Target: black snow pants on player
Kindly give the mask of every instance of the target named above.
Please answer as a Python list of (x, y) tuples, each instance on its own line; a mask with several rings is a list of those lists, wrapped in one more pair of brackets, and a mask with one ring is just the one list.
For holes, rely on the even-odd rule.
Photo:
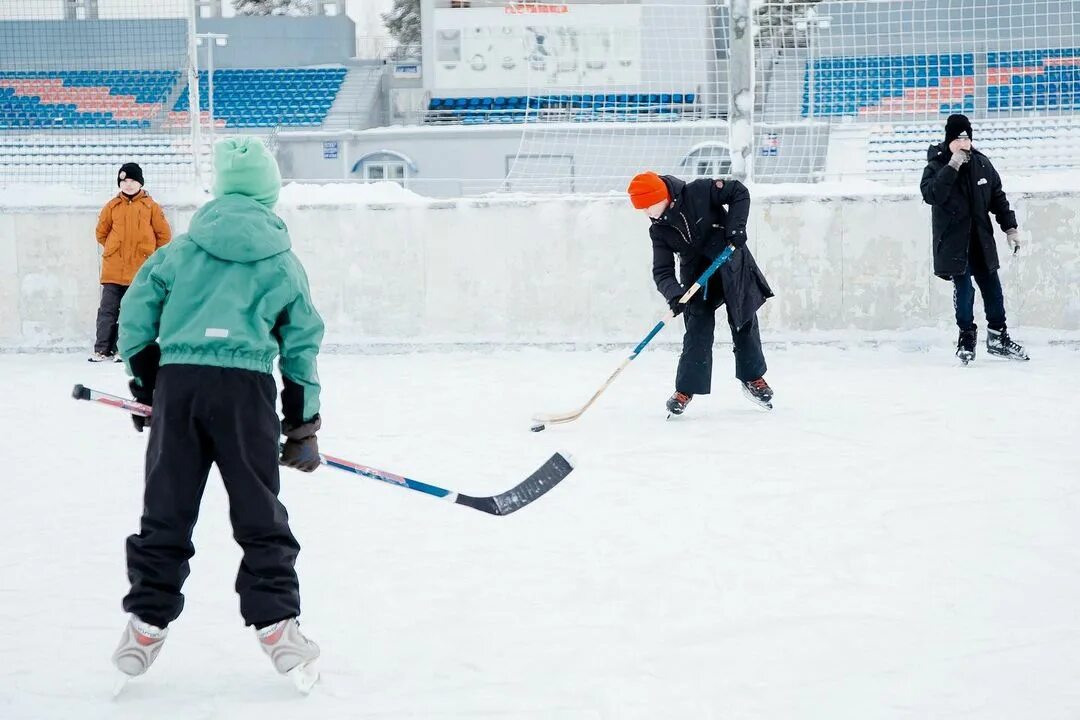
[(149, 623), (163, 628), (178, 617), (185, 604), (181, 589), (189, 573), (189, 560), (194, 554), (192, 535), (211, 464), (217, 464), (229, 499), (233, 536), (244, 552), (234, 588), (240, 597), (240, 612), (247, 625), (262, 625), (299, 615), (299, 587), (294, 565), (300, 547), (290, 531), (286, 509), (278, 499), (280, 422), (276, 410), (276, 387), (272, 375), (244, 370), (195, 365), (166, 365), (160, 369), (153, 398), (153, 414), (147, 451), (144, 503), (140, 532), (127, 540), (127, 565), (131, 587), (122, 608)]
[[(711, 391), (716, 304), (702, 299), (699, 294), (686, 307), (684, 313), (685, 331), (682, 350), (677, 369), (675, 386), (677, 391), (692, 395), (706, 395)], [(757, 317), (755, 313), (740, 329), (730, 325), (735, 361), (735, 376), (744, 383), (762, 377), (767, 369), (762, 348)]]

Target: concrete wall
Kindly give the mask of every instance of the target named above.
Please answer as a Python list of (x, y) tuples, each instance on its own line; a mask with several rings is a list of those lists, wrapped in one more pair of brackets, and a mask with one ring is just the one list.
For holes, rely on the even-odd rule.
[[(188, 25), (186, 19), (112, 19), (71, 21), (0, 21), (0, 70), (157, 69), (179, 70), (186, 66)], [(347, 16), (284, 17), (276, 16), (198, 19), (198, 32), (226, 33), (230, 35), (227, 46), (215, 47), (215, 65), (219, 68), (291, 67), (309, 65), (343, 63), (355, 55), (355, 25)], [(206, 68), (206, 51), (200, 51), (200, 67)]]
[(1080, 8), (1075, 0), (1041, 0), (1037, 3), (1019, 3), (1014, 0), (901, 0), (836, 0), (818, 5), (818, 14), (832, 16), (832, 27), (818, 35), (820, 54), (844, 56), (1002, 51), (1080, 46)]
[(118, 20), (50, 21), (0, 21), (0, 70), (162, 69), (178, 70), (185, 66), (187, 54), (187, 21), (182, 19), (116, 19)]
[[(344, 63), (356, 54), (356, 31), (354, 22), (345, 15), (333, 16), (284, 17), (280, 16), (253, 16), (226, 18), (204, 18), (197, 21), (197, 32), (228, 33), (229, 37), (227, 46), (215, 48), (214, 57), (216, 68), (229, 68), (296, 67), (300, 66)], [(206, 68), (205, 53), (200, 51), (200, 67)]]
[[(663, 305), (652, 287), (647, 221), (620, 198), (599, 200), (568, 197), (533, 201), (470, 200), (388, 205), (304, 205), (280, 208), (310, 277), (316, 303), (328, 323), (330, 342), (397, 341), (532, 342), (636, 342)], [(951, 285), (931, 276), (928, 209), (915, 197), (763, 196), (760, 186), (750, 219), (750, 244), (777, 294), (762, 313), (763, 335), (774, 340), (797, 331), (853, 329), (867, 331), (951, 326)], [(0, 208), (0, 347), (88, 346), (97, 302), (97, 247), (92, 235), (98, 207), (65, 209)], [(1062, 192), (1014, 196), (1027, 247), (1021, 256), (1005, 258), (1002, 273), (1011, 325), (1080, 330), (1080, 248), (1080, 198)], [(176, 231), (185, 229), (194, 207), (166, 209)]]
[[(278, 133), (276, 152), (284, 178), (303, 180), (346, 179), (357, 158), (387, 149), (410, 158), (415, 166), (408, 187), (419, 193), (434, 197), (456, 197), (499, 189), (523, 191), (598, 192), (624, 188), (626, 179), (647, 167), (661, 173), (686, 174), (681, 163), (690, 150), (703, 142), (726, 144), (727, 128), (723, 121), (689, 123), (642, 123), (550, 124), (498, 126), (393, 127), (361, 131), (327, 132), (285, 131)], [(553, 183), (546, 181), (541, 168), (526, 158), (557, 156), (565, 157), (573, 170)], [(325, 158), (323, 142), (338, 141), (338, 158)]]
[[(389, 128), (357, 132), (283, 132), (278, 135), (276, 152), (283, 179), (340, 179), (359, 178), (350, 171), (362, 156), (387, 150), (401, 154), (413, 161), (416, 171), (410, 170), (409, 187), (422, 194), (435, 197), (454, 197), (497, 189), (520, 145), (521, 126), (492, 128), (449, 127), (445, 128)], [(338, 158), (327, 158), (323, 148), (326, 142), (338, 142)]]

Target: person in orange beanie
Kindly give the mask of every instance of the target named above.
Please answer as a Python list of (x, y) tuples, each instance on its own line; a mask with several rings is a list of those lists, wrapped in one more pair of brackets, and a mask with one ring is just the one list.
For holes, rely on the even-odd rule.
[[(688, 183), (676, 177), (647, 172), (634, 176), (627, 189), (632, 205), (651, 219), (650, 234), (653, 250), (653, 279), (675, 315), (683, 314), (685, 325), (683, 347), (676, 374), (675, 392), (665, 404), (670, 415), (681, 415), (693, 396), (711, 393), (712, 359), (716, 309), (725, 304), (735, 353), (735, 373), (745, 395), (756, 404), (771, 410), (773, 391), (763, 378), (767, 368), (762, 349), (756, 312), (773, 293), (746, 244), (746, 225), (750, 204), (749, 190), (738, 180), (697, 179)], [(728, 245), (735, 247), (734, 254), (686, 304), (679, 303), (682, 296)], [(680, 256), (678, 275), (674, 256)]]

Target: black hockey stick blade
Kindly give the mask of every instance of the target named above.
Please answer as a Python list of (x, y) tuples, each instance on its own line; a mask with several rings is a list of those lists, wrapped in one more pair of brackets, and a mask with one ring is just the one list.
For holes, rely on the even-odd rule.
[(548, 492), (557, 485), (573, 471), (574, 467), (571, 459), (561, 453), (555, 453), (539, 468), (527, 478), (512, 489), (494, 496), (476, 497), (458, 493), (454, 503), (461, 504), (494, 515), (504, 516), (512, 513), (528, 505)]

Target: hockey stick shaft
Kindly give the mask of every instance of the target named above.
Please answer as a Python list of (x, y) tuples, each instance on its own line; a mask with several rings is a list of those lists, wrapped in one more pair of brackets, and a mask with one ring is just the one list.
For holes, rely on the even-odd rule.
[[(320, 453), (320, 462), (326, 466), (357, 475), (415, 491), (495, 515), (506, 515), (523, 507), (544, 494), (568, 475), (573, 469), (572, 463), (564, 454), (556, 453), (527, 479), (508, 491), (499, 495), (474, 497), (452, 490), (411, 479), (394, 473), (362, 465), (340, 458)], [(74, 387), (72, 394), (74, 399), (94, 402), (145, 417), (151, 417), (153, 407), (133, 400), (91, 389), (79, 384)]]
[[(612, 383), (621, 372), (631, 363), (675, 316), (673, 311), (669, 310), (665, 314), (592, 396), (583, 406), (576, 410), (568, 413), (534, 416), (533, 421), (544, 425), (568, 423), (577, 419), (586, 412)], [(705, 285), (711, 277), (732, 255), (735, 250), (734, 246), (728, 246), (709, 266), (679, 300), (682, 305), (686, 303)]]

